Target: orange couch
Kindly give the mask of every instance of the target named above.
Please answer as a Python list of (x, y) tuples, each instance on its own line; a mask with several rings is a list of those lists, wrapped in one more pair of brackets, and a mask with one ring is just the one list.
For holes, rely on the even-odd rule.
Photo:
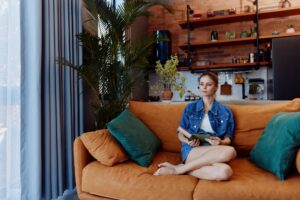
[[(137, 199), (170, 200), (182, 200), (195, 199), (193, 200), (227, 199), (234, 200), (247, 199), (252, 200), (257, 199), (299, 199), (300, 179), (300, 174), (296, 172), (284, 181), (279, 181), (276, 176), (259, 168), (247, 160), (248, 153), (255, 144), (269, 120), (276, 113), (282, 111), (292, 112), (295, 111), (300, 111), (300, 99), (294, 99), (293, 101), (256, 105), (240, 105), (228, 104), (233, 112), (235, 120), (235, 132), (233, 144), (240, 156), (229, 163), (233, 170), (233, 175), (229, 181), (220, 182), (200, 180), (189, 175), (167, 176), (153, 176), (158, 164), (167, 161), (175, 164), (180, 162), (180, 148), (181, 144), (177, 138), (176, 131), (184, 108), (187, 103), (160, 103), (130, 102), (129, 109), (140, 119), (158, 136), (162, 143), (162, 147), (155, 157), (152, 164), (147, 168), (141, 167), (131, 161), (126, 161), (111, 167), (103, 165), (97, 161), (90, 155), (79, 137), (74, 141), (74, 150), (75, 172), (77, 191), (80, 199), (124, 199), (133, 200)], [(298, 170), (300, 165), (300, 156), (299, 150), (296, 161)]]

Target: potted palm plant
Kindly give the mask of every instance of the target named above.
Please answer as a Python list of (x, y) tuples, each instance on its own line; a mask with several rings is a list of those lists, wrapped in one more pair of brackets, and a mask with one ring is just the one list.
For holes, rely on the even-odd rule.
[[(171, 7), (166, 4), (162, 4), (157, 1), (131, 0), (127, 0), (116, 8), (105, 0), (84, 0), (85, 7), (87, 11), (89, 19), (84, 23), (95, 33), (83, 32), (77, 36), (88, 56), (85, 63), (79, 66), (75, 66), (71, 62), (64, 59), (60, 59), (62, 65), (70, 67), (77, 71), (90, 88), (92, 92), (93, 99), (92, 103), (95, 120), (95, 128), (104, 128), (108, 122), (124, 110), (130, 98), (133, 85), (140, 76), (144, 76), (145, 69), (148, 65), (147, 55), (152, 44), (156, 38), (151, 37), (141, 41), (129, 41), (126, 35), (126, 32), (138, 17), (143, 16), (150, 17), (149, 8), (156, 5), (160, 5), (164, 7), (170, 12), (172, 12)], [(96, 34), (100, 30), (105, 30), (100, 34)]]

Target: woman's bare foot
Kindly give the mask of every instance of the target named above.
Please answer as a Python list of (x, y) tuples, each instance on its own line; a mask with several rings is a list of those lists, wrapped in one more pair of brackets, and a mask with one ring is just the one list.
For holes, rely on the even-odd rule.
[(175, 168), (175, 165), (172, 164), (168, 162), (163, 162), (165, 163), (161, 163), (157, 166), (160, 168), (162, 167)]
[(175, 175), (176, 173), (176, 172), (175, 168), (171, 167), (160, 167), (153, 175), (159, 176), (168, 175)]

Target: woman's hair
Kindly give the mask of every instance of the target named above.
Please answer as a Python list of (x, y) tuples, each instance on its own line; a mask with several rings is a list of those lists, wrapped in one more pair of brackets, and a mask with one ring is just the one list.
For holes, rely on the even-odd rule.
[(208, 76), (212, 79), (216, 86), (218, 86), (219, 83), (218, 76), (215, 72), (208, 71), (203, 73), (199, 76), (198, 81), (199, 85), (200, 83), (200, 81), (202, 77), (207, 76)]

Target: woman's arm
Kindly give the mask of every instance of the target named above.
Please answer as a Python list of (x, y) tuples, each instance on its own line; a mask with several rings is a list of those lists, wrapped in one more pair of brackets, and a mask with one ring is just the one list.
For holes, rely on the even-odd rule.
[(224, 138), (224, 139), (228, 137), (230, 141), (229, 145), (230, 143), (231, 145), (231, 141), (233, 137), (235, 126), (234, 119), (232, 111), (229, 107), (225, 107), (227, 108), (228, 115), (229, 113), (229, 118), (227, 122), (228, 123), (227, 126), (226, 134)]
[(178, 138), (181, 142), (188, 143), (188, 141), (189, 143), (188, 138), (185, 137), (182, 133), (183, 132), (178, 132)]
[(189, 140), (188, 139), (181, 131), (178, 131), (178, 138), (181, 142), (189, 144), (191, 147), (195, 147), (200, 145), (200, 141), (199, 139)]

